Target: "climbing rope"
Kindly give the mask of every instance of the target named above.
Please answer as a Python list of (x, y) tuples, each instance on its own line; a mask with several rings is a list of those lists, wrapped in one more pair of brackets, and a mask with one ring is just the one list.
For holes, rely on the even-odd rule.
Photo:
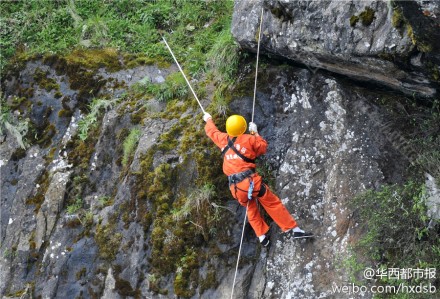
[(203, 113), (205, 113), (205, 111), (198, 98), (192, 87), (189, 82), (178, 62), (172, 51), (164, 37), (162, 36), (163, 41), (164, 41), (167, 48), (171, 54), (174, 60), (183, 76), (187, 84), (192, 92), (200, 107)]
[[(262, 6), (259, 28), (258, 41), (257, 51), (256, 70), (255, 76), (254, 93), (253, 97), (252, 116), (252, 123), (254, 119), (255, 102), (256, 98), (256, 90), (257, 82), (258, 70), (259, 54), (260, 44), (261, 32), (263, 17), (264, 10)], [(234, 290), (238, 271), (239, 262), (240, 258), (245, 226), (246, 222), (249, 203), (249, 200), (248, 200), (245, 213), (243, 224), (242, 233), (240, 242), (239, 249), (236, 266), (233, 283), (232, 287), (231, 296), (230, 298), (233, 299)]]
[(257, 79), (258, 73), (259, 55), (260, 46), (260, 42), (262, 27), (263, 18), (264, 10), (262, 6), (261, 13), (258, 38), (257, 54), (256, 67), (255, 76), (254, 93), (253, 97), (252, 116), (252, 123), (254, 120), (254, 115), (256, 96)]
[(240, 256), (241, 255), (241, 251), (244, 234), (245, 227), (247, 216), (249, 202), (248, 200), (247, 204), (244, 218), (242, 231), (240, 243), (239, 247), (239, 251), (237, 261), (236, 266), (233, 283), (232, 287), (231, 296), (230, 298), (233, 299), (234, 290), (235, 286), (238, 269)]

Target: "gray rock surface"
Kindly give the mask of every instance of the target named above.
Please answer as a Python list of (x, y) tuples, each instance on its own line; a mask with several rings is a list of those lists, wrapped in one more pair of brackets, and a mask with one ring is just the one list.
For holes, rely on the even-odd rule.
[[(423, 5), (414, 1), (394, 1), (395, 5), (403, 10), (404, 17), (409, 21), (397, 29), (393, 24), (393, 16), (397, 10), (387, 1), (299, 1), (265, 0), (258, 1), (236, 0), (233, 18), (232, 33), (242, 47), (255, 52), (257, 47), (259, 25), (262, 7), (264, 12), (260, 49), (263, 53), (276, 55), (306, 65), (311, 68), (325, 69), (357, 80), (378, 83), (410, 95), (414, 93), (428, 97), (438, 96), (439, 81), (433, 77), (433, 73), (438, 72), (440, 64), (439, 26), (440, 12), (438, 5), (435, 1), (428, 1), (431, 5), (424, 4), (425, 9), (429, 9), (429, 13), (422, 14)], [(374, 12), (374, 17), (369, 24), (363, 24), (361, 19), (354, 25), (349, 25), (353, 16), (358, 17), (369, 8)], [(418, 50), (411, 37), (412, 33), (430, 45), (429, 50)], [(410, 25), (413, 31), (409, 32)]]
[[(402, 182), (405, 166), (411, 163), (377, 129), (379, 119), (372, 119), (372, 109), (380, 109), (371, 105), (369, 100), (375, 94), (361, 88), (357, 88), (331, 77), (292, 67), (283, 69), (269, 68), (264, 70), (265, 76), (272, 78), (270, 84), (265, 86), (258, 95), (258, 104), (255, 117), (260, 133), (269, 141), (269, 150), (265, 160), (276, 171), (275, 190), (303, 229), (315, 232), (317, 238), (313, 241), (296, 241), (282, 235), (276, 226), (272, 227), (273, 244), (267, 256), (257, 263), (248, 294), (249, 298), (350, 298), (342, 294), (334, 294), (332, 288), (333, 284), (340, 286), (348, 279), (340, 268), (342, 260), (349, 253), (348, 248), (357, 238), (356, 224), (352, 218), (352, 212), (348, 206), (350, 199), (361, 192), (391, 182)], [(248, 111), (246, 116), (250, 118), (251, 98), (244, 98), (234, 102), (236, 111)], [(384, 160), (385, 155), (393, 158)]]

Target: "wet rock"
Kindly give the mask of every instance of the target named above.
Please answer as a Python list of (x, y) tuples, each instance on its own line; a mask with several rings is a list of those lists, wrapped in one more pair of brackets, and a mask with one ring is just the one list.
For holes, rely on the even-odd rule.
[(37, 129), (41, 129), (47, 126), (48, 119), (53, 110), (52, 107), (42, 104), (40, 105), (35, 105), (31, 111), (30, 118), (31, 120), (34, 124)]

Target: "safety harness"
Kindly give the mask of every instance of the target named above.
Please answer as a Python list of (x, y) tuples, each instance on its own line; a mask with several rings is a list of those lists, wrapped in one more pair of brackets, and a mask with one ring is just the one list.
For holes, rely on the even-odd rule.
[[(242, 172), (233, 174), (228, 176), (229, 186), (234, 185), (235, 191), (239, 190), (248, 193), (248, 198), (250, 201), (253, 197), (252, 194), (257, 192), (257, 197), (260, 197), (264, 195), (266, 191), (266, 188), (264, 183), (261, 184), (260, 190), (254, 191), (254, 184), (251, 175), (255, 173), (255, 168), (251, 168)], [(228, 143), (225, 147), (222, 152), (222, 158), (228, 150), (228, 149), (232, 149), (238, 156), (246, 162), (251, 163), (255, 163), (255, 160), (247, 157), (240, 153), (234, 145), (237, 137), (230, 139), (228, 135)], [(239, 183), (247, 178), (249, 181), (249, 188), (247, 191), (241, 189), (237, 187), (237, 183)]]
[(223, 158), (228, 149), (232, 149), (238, 156), (246, 162), (251, 163), (255, 163), (255, 160), (247, 157), (240, 153), (234, 145), (234, 141), (235, 142), (237, 137), (235, 137), (231, 140), (228, 135), (228, 143), (225, 147), (222, 152), (222, 156)]

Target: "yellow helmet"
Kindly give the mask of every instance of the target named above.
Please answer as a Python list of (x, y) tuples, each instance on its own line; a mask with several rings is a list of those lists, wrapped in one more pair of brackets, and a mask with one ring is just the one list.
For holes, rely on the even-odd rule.
[(227, 119), (226, 124), (226, 130), (229, 135), (233, 137), (236, 137), (243, 134), (246, 131), (247, 125), (246, 121), (244, 117), (240, 115), (232, 115)]

